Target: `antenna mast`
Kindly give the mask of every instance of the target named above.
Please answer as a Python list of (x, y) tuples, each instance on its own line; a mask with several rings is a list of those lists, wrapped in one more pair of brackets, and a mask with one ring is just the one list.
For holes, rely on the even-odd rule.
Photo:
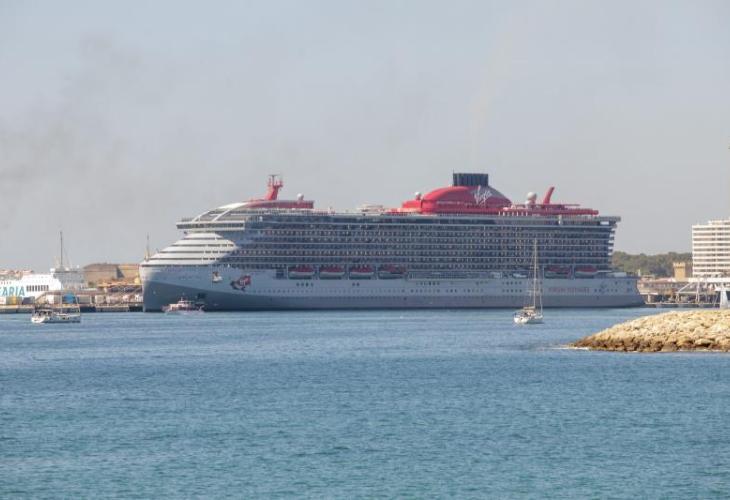
[(538, 274), (537, 237), (534, 241), (533, 256), (533, 307), (536, 308), (537, 306)]
[(268, 183), (267, 188), (267, 193), (264, 200), (277, 200), (279, 191), (283, 186), (283, 180), (279, 174), (270, 174)]
[(62, 271), (64, 267), (63, 261), (64, 263), (63, 250), (63, 233), (61, 229), (60, 234), (60, 260), (59, 267)]

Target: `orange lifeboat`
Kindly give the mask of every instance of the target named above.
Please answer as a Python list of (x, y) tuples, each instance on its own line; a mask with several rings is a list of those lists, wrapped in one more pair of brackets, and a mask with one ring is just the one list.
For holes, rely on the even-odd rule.
[(577, 278), (592, 278), (596, 276), (598, 272), (597, 268), (593, 266), (579, 266), (575, 268), (574, 275)]
[(358, 265), (350, 267), (349, 271), (349, 275), (350, 279), (371, 279), (374, 275), (374, 271), (372, 266), (366, 265)]
[(544, 271), (544, 278), (566, 279), (570, 277), (570, 268), (566, 267), (558, 266), (547, 266)]
[(321, 266), (319, 269), (319, 275), (320, 279), (342, 279), (345, 274), (345, 270), (342, 266), (334, 265), (329, 265), (325, 266)]
[(405, 267), (388, 264), (380, 266), (378, 273), (378, 277), (381, 279), (398, 279), (404, 277), (406, 271)]
[(307, 265), (289, 266), (288, 273), (288, 277), (291, 279), (311, 279), (314, 274), (314, 267)]

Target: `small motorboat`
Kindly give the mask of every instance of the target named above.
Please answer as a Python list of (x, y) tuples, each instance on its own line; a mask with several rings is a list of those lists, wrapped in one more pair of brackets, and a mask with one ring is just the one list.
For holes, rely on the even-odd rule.
[(198, 314), (203, 313), (203, 306), (196, 304), (191, 301), (185, 299), (181, 299), (176, 303), (170, 304), (167, 306), (163, 307), (163, 311), (167, 314)]

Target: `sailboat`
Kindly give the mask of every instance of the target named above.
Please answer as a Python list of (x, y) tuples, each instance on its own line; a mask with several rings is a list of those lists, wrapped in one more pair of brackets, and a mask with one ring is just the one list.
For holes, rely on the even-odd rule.
[(538, 277), (538, 264), (537, 241), (535, 238), (533, 252), (532, 285), (530, 291), (532, 305), (527, 305), (514, 313), (513, 319), (516, 324), (539, 324), (543, 322), (543, 312), (541, 288)]
[(38, 303), (34, 305), (34, 309), (31, 318), (31, 322), (36, 324), (53, 323), (81, 323), (81, 314), (80, 307), (77, 296), (71, 293), (60, 296), (60, 304), (56, 307), (48, 303)]

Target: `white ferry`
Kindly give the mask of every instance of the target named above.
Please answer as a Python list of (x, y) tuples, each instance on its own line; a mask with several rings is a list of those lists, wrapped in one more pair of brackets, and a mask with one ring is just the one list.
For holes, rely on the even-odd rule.
[(10, 272), (0, 276), (0, 299), (22, 301), (27, 298), (35, 299), (47, 292), (65, 290), (78, 290), (84, 287), (83, 271), (79, 268), (58, 267), (51, 269), (49, 273), (35, 273), (31, 271)]

